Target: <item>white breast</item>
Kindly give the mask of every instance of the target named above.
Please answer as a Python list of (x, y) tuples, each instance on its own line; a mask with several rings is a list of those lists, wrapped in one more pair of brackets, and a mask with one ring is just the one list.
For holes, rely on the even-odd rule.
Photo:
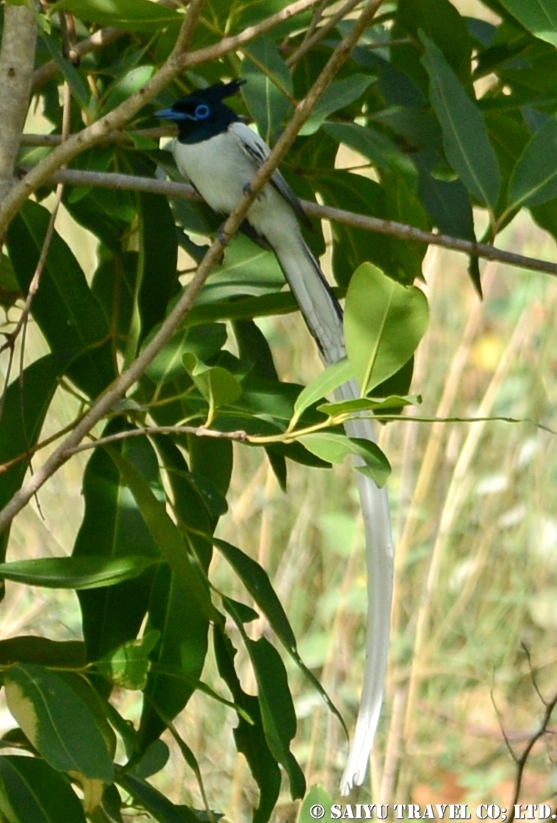
[[(236, 207), (242, 196), (245, 186), (253, 179), (258, 167), (242, 148), (240, 137), (232, 130), (199, 143), (190, 144), (175, 142), (173, 149), (174, 156), (180, 172), (189, 179), (210, 207), (218, 213), (228, 214)], [(291, 207), (271, 184), (267, 184), (248, 212), (248, 219), (258, 233), (267, 238), (274, 247), (285, 235), (300, 234), (297, 220)]]

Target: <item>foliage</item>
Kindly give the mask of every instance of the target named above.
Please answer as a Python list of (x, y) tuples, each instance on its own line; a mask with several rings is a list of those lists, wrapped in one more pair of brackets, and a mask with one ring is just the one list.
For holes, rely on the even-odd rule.
[[(33, 754), (0, 756), (0, 812), (10, 823), (46, 820), (93, 821), (121, 820), (124, 803), (162, 822), (218, 818), (203, 785), (203, 766), (172, 723), (197, 691), (236, 715), (235, 746), (245, 757), (259, 793), (251, 814), (257, 823), (270, 818), (286, 774), (293, 800), (305, 796), (305, 777), (291, 749), (297, 722), (281, 648), (335, 713), (339, 713), (301, 657), (288, 618), (265, 570), (244, 551), (214, 536), (225, 511), (233, 463), (239, 449), (263, 449), (282, 488), (287, 485), (289, 460), (321, 470), (356, 453), (379, 485), (389, 473), (388, 459), (376, 446), (345, 436), (340, 424), (361, 412), (391, 419), (408, 403), (413, 354), (427, 326), (427, 302), (418, 286), (427, 245), (406, 238), (377, 235), (338, 221), (331, 223), (333, 271), (345, 304), (348, 359), (304, 387), (279, 379), (268, 340), (254, 320), (295, 310), (272, 257), (241, 238), (231, 244), (193, 309), (129, 391), (90, 435), (91, 452), (82, 475), (84, 511), (71, 556), (11, 558), (8, 528), (3, 532), (1, 575), (7, 582), (77, 591), (82, 641), (23, 636), (0, 642), (0, 658), (7, 704), (19, 727), (7, 733), (1, 745)], [(400, 0), (382, 5), (372, 25), (316, 105), (282, 167), (298, 195), (341, 209), (475, 241), (475, 224), (485, 223), (483, 240), (491, 243), (523, 208), (551, 235), (557, 237), (555, 152), (557, 99), (557, 23), (551, 1), (485, 0), (482, 17), (465, 16), (456, 0)], [(204, 253), (200, 238), (212, 235), (218, 222), (202, 205), (147, 192), (115, 191), (84, 185), (64, 188), (64, 209), (96, 241), (96, 268), (86, 272), (57, 229), (48, 240), (51, 184), (38, 189), (9, 224), (0, 273), (0, 297), (14, 313), (40, 270), (40, 286), (31, 303), (31, 316), (48, 349), (13, 376), (10, 348), (2, 413), (0, 504), (9, 503), (40, 456), (54, 396), (78, 397), (79, 409), (70, 429), (153, 339)], [(329, 26), (334, 4), (281, 17), (286, 2), (225, 3), (205, 0), (190, 49), (200, 59), (170, 83), (127, 124), (126, 140), (89, 143), (72, 167), (153, 177), (160, 168), (177, 177), (169, 155), (153, 140), (154, 112), (194, 87), (237, 75), (249, 81), (239, 107), (273, 143), (354, 20), (351, 13)], [(33, 92), (53, 135), (62, 133), (61, 86), (68, 84), (72, 133), (103, 117), (145, 85), (168, 57), (183, 20), (185, 9), (141, 0), (62, 0), (41, 11), (37, 69), (55, 61), (57, 69), (38, 83)], [(205, 810), (173, 803), (147, 779), (166, 767), (166, 757), (151, 760), (168, 728), (197, 780)], [(118, 37), (71, 63), (66, 42), (69, 20), (81, 41), (102, 25), (122, 30)], [(353, 373), (362, 389), (361, 402), (326, 404), (325, 396)], [(227, 561), (244, 594), (217, 586), (210, 572), (215, 551)], [(141, 712), (135, 726), (119, 711), (121, 689), (141, 692)], [(248, 657), (258, 690), (251, 695), (239, 677), (238, 656)], [(250, 28), (253, 38), (220, 54), (213, 49)], [(213, 657), (221, 679), (218, 688), (202, 680), (208, 657)], [(45, 147), (23, 149), (21, 165), (36, 165), (46, 154)], [(470, 278), (481, 294), (480, 266), (474, 256), (469, 262)], [(326, 246), (318, 226), (308, 239), (317, 254)], [(257, 617), (264, 616), (273, 635), (251, 631)], [(350, 168), (335, 168), (337, 156), (351, 150)], [(71, 783), (80, 787), (84, 803), (77, 803)]]

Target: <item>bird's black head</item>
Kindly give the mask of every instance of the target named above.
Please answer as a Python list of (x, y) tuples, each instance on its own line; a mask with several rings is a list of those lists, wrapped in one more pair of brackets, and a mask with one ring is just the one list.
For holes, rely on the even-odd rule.
[(201, 142), (226, 130), (230, 123), (240, 120), (237, 114), (223, 103), (224, 99), (237, 93), (246, 80), (234, 80), (228, 83), (219, 83), (204, 89), (200, 89), (177, 101), (169, 108), (156, 112), (154, 116), (164, 119), (175, 121), (179, 130), (178, 141), (185, 143), (192, 143)]

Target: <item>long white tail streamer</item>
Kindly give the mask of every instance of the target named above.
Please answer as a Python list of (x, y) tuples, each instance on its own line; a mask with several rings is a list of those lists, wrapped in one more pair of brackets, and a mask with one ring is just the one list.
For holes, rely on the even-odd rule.
[[(353, 787), (363, 783), (381, 710), (390, 639), (390, 623), (393, 583), (393, 545), (389, 502), (387, 490), (378, 488), (373, 480), (357, 471), (357, 480), (365, 533), (367, 574), (368, 609), (366, 633), (366, 658), (358, 718), (345, 769), (341, 781), (341, 793), (348, 796)], [(307, 324), (318, 344), (325, 362), (333, 363), (345, 356), (346, 351), (342, 318), (336, 299), (328, 287), (320, 267), (301, 237), (299, 246), (290, 237), (283, 257), (280, 246), (275, 251)], [(346, 433), (350, 436), (376, 442), (372, 421), (368, 419), (354, 419), (345, 424)], [(335, 394), (339, 400), (350, 400), (360, 397), (358, 385), (353, 379), (338, 388)], [(363, 464), (363, 459), (354, 457), (355, 465)], [(314, 320), (317, 312), (318, 322)]]

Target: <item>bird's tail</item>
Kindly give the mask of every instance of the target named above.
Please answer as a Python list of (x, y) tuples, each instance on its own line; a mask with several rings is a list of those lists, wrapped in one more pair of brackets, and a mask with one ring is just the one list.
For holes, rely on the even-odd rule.
[[(341, 791), (346, 796), (355, 785), (362, 785), (379, 717), (383, 694), (390, 635), (390, 620), (393, 580), (393, 548), (388, 495), (386, 489), (379, 489), (373, 480), (358, 472), (357, 480), (365, 531), (368, 583), (368, 610), (366, 640), (366, 661), (362, 691), (356, 729), (341, 783)], [(319, 348), (323, 358), (329, 365), (344, 357), (346, 352), (342, 319), (342, 311), (315, 258), (300, 236), (299, 244), (293, 243), (291, 237), (283, 249), (275, 247), (275, 252), (307, 325)], [(371, 420), (362, 418), (346, 422), (345, 429), (349, 436), (376, 442)], [(338, 388), (336, 395), (339, 400), (350, 400), (361, 396), (356, 382), (352, 380)], [(356, 466), (364, 461), (355, 457)]]
[[(348, 795), (354, 785), (362, 785), (380, 714), (389, 649), (391, 608), (393, 587), (393, 547), (389, 501), (386, 488), (378, 488), (372, 479), (357, 471), (357, 481), (364, 525), (366, 549), (368, 605), (366, 636), (366, 660), (356, 728), (341, 782), (341, 794)], [(368, 419), (354, 419), (345, 424), (346, 433), (350, 436), (376, 442), (372, 422)], [(357, 384), (352, 380), (338, 388), (336, 395), (340, 400), (357, 399), (360, 395)], [(354, 458), (356, 466), (365, 462), (360, 458)]]

